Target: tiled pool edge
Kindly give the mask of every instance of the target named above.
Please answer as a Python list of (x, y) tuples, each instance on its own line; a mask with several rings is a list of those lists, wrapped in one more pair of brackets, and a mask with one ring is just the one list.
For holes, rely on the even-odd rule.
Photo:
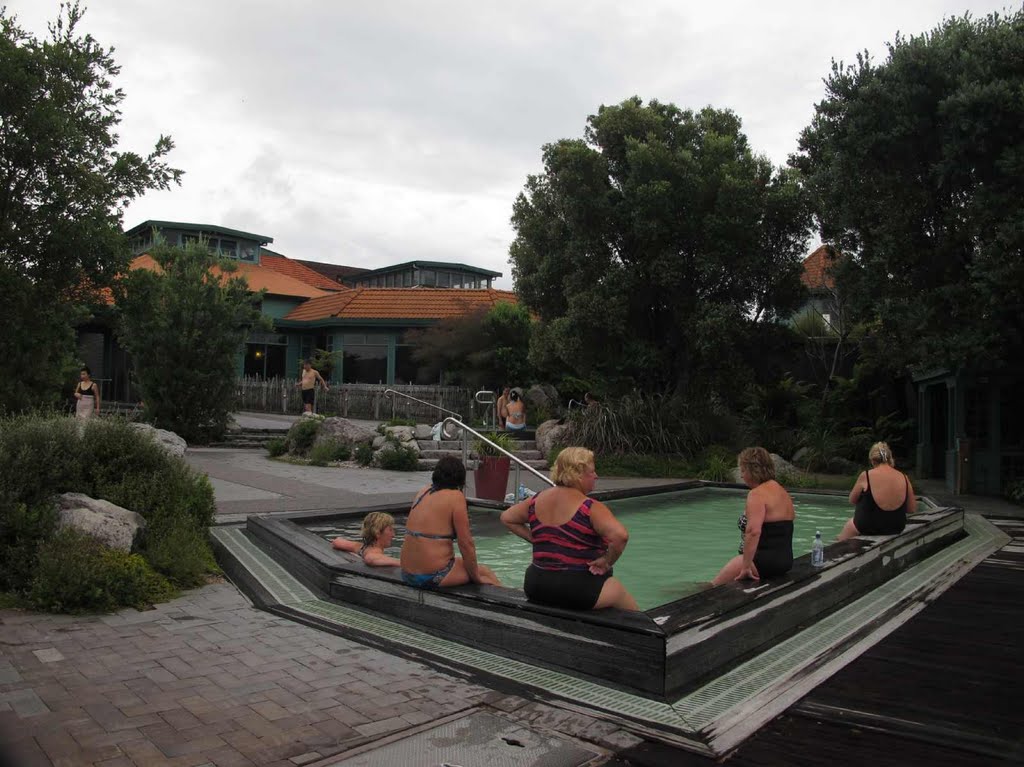
[(210, 531), (216, 545), (262, 588), (263, 597), (256, 602), (266, 610), (367, 643), (375, 642), (427, 663), (474, 672), (497, 682), (552, 696), (565, 706), (614, 721), (643, 734), (710, 755), (724, 755), (761, 726), (922, 609), (992, 551), (1009, 539), (980, 516), (967, 515), (967, 536), (805, 630), (776, 645), (772, 651), (753, 658), (670, 705), (462, 645), (319, 598), (249, 540), (240, 528), (219, 527)]

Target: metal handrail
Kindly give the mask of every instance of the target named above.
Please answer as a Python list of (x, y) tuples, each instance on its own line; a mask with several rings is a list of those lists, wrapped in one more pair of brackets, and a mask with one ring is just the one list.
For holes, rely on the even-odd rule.
[(384, 392), (384, 396), (396, 395), (401, 396), (414, 401), (453, 415), (459, 417), (461, 423), (461, 418), (460, 414), (432, 403), (424, 401), (407, 394), (388, 388)]
[[(497, 428), (497, 421), (496, 423), (497, 414), (496, 409), (489, 407), (496, 404), (496, 392), (492, 390), (481, 390), (476, 392), (471, 403), (471, 419), (473, 416), (473, 409), (472, 407), (474, 403), (484, 405), (484, 421), (489, 424), (491, 428)], [(488, 395), (487, 397), (481, 398), (481, 395)]]
[(550, 478), (539, 472), (519, 458), (498, 445), (464, 423), (460, 420), (448, 416), (442, 423), (442, 428), (450, 422), (454, 423), (462, 430), (463, 454), (463, 464), (468, 463), (468, 440), (467, 431), (499, 452), (510, 458), (515, 465), (515, 485), (517, 495), (519, 485), (521, 467), (528, 471), (552, 487), (556, 485)]

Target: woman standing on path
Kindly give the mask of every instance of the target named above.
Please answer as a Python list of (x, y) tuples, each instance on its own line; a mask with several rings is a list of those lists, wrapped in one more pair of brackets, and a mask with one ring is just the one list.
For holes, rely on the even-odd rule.
[(76, 418), (87, 419), (95, 415), (99, 416), (100, 408), (100, 396), (98, 384), (91, 380), (91, 372), (88, 366), (83, 366), (80, 371), (80, 381), (75, 390), (74, 395), (77, 401), (76, 406)]

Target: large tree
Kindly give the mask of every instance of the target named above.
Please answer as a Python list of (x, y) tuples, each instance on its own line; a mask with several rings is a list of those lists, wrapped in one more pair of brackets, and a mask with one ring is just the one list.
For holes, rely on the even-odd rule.
[(696, 113), (672, 105), (632, 98), (589, 117), (584, 140), (562, 140), (543, 147), (543, 172), (529, 177), (514, 206), (512, 221), (516, 234), (511, 250), (516, 291), (539, 320), (530, 357), (542, 369), (557, 370), (591, 380), (603, 379), (611, 388), (730, 394), (747, 375), (743, 354), (759, 326), (789, 313), (800, 301), (799, 271), (809, 220), (802, 191), (793, 172), (779, 169), (751, 150), (736, 114), (708, 107)]
[(862, 348), (890, 371), (964, 365), (999, 366), (1008, 361), (1019, 361), (1024, 348), (1024, 86), (1024, 12), (1005, 17), (949, 19), (928, 34), (907, 38), (897, 35), (881, 65), (864, 53), (852, 66), (834, 62), (825, 95), (791, 162), (802, 171), (815, 201), (823, 239), (835, 244), (846, 256), (838, 272), (839, 286), (863, 337), (872, 342)]
[(174, 431), (189, 441), (208, 441), (224, 434), (234, 402), (237, 363), (248, 329), (261, 322), (260, 309), (261, 293), (251, 293), (244, 278), (233, 274), (238, 265), (211, 253), (202, 241), (179, 249), (161, 244), (149, 251), (158, 269), (136, 268), (115, 283), (116, 306), (120, 315), (120, 341), (131, 354), (148, 419), (159, 427)]
[(0, 303), (4, 308), (4, 331), (0, 335), (0, 409), (20, 409), (54, 400), (68, 365), (74, 362), (74, 334), (70, 326), (78, 306), (86, 305), (128, 264), (129, 250), (122, 232), (122, 213), (126, 204), (150, 189), (164, 189), (182, 175), (162, 161), (173, 145), (169, 138), (161, 137), (147, 157), (118, 150), (117, 128), (124, 94), (111, 83), (118, 71), (111, 54), (90, 36), (77, 33), (82, 12), (76, 3), (62, 6), (57, 21), (49, 26), (49, 38), (41, 40), (19, 28), (17, 20), (0, 7)]

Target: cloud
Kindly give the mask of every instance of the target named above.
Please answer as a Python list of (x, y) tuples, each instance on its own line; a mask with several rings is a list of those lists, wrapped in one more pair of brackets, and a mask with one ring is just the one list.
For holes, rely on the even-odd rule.
[[(780, 164), (794, 151), (800, 130), (809, 122), (833, 58), (849, 60), (866, 47), (880, 60), (898, 30), (911, 35), (933, 28), (947, 14), (984, 14), (1002, 7), (992, 2), (909, 0), (898, 4), (869, 0), (854, 5), (836, 0), (774, 4), (728, 0), (700, 5), (663, 0), (542, 3), (536, 0), (499, 4), (453, 0), (364, 3), (199, 1), (93, 0), (82, 26), (104, 45), (114, 45), (126, 98), (120, 132), (124, 147), (145, 152), (162, 132), (175, 138), (172, 162), (187, 172), (182, 188), (146, 195), (126, 211), (129, 227), (147, 218), (215, 223), (274, 236), (274, 248), (293, 257), (372, 266), (419, 258), (470, 262), (506, 274), (498, 284), (510, 288), (511, 205), (529, 173), (539, 171), (542, 144), (583, 134), (587, 115), (635, 94), (696, 110), (708, 104), (733, 109), (742, 119), (753, 148)], [(7, 1), (24, 26), (40, 35), (57, 9), (29, 0)]]

